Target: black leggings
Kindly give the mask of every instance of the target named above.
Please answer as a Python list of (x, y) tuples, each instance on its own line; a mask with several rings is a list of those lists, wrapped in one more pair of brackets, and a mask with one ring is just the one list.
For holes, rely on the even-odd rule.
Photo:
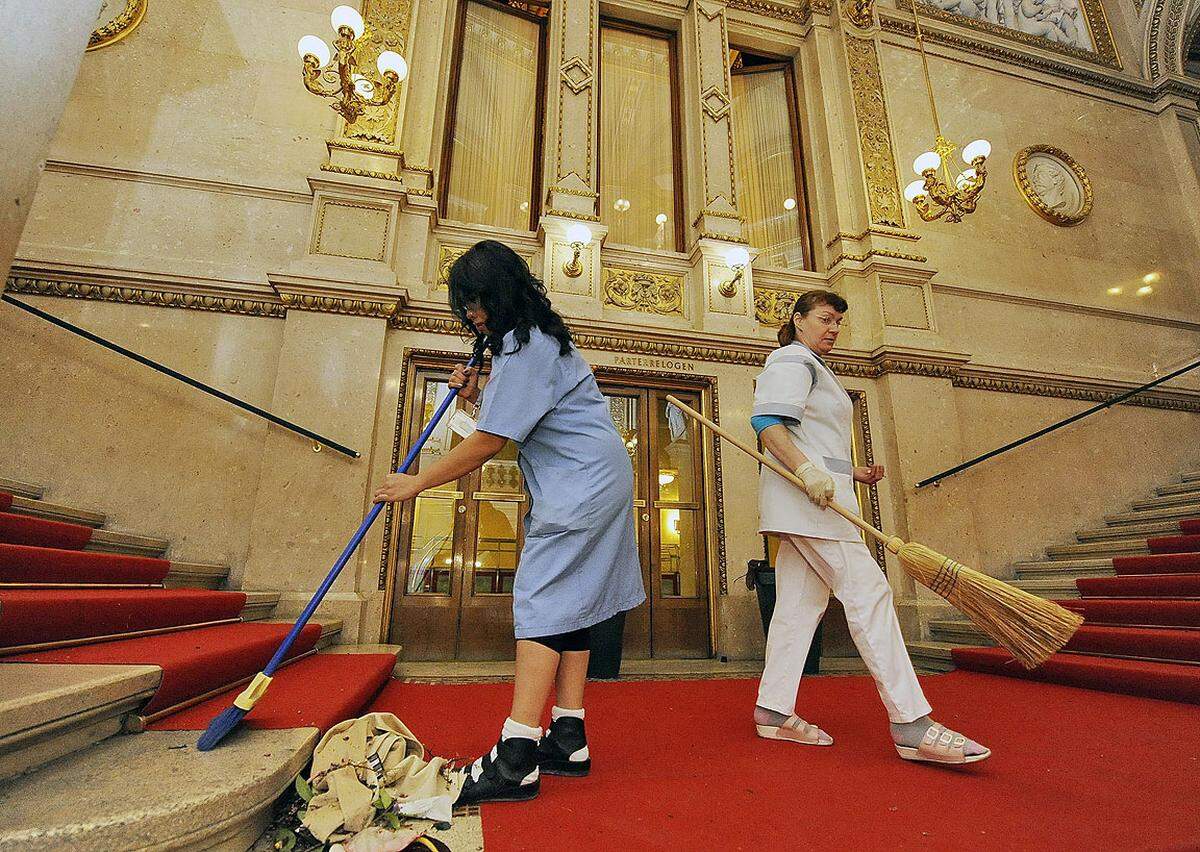
[(581, 652), (590, 650), (590, 628), (583, 628), (569, 632), (541, 637), (533, 637), (528, 640), (542, 645), (560, 654), (564, 652)]

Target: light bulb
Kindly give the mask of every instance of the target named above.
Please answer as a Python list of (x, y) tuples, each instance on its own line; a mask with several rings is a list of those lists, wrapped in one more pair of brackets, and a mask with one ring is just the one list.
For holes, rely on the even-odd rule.
[(408, 72), (408, 67), (406, 62), (402, 56), (394, 51), (388, 50), (381, 52), (377, 60), (377, 67), (382, 75), (390, 71), (396, 74), (398, 81), (402, 81), (406, 79)]
[(956, 179), (956, 188), (961, 190), (975, 181), (977, 174), (976, 170), (974, 168), (965, 170), (958, 175)]
[(567, 230), (567, 240), (572, 243), (588, 244), (591, 240), (591, 230), (586, 226), (579, 223), (572, 223)]
[(931, 151), (927, 151), (915, 159), (913, 165), (914, 172), (918, 175), (923, 175), (925, 171), (936, 170), (941, 164), (941, 157), (936, 153)]
[(725, 258), (727, 263), (731, 268), (736, 269), (745, 267), (750, 262), (750, 256), (748, 250), (742, 246), (733, 246), (726, 251)]
[(916, 180), (907, 185), (904, 191), (904, 196), (907, 201), (912, 202), (918, 197), (926, 195), (926, 192), (923, 180)]
[(1145, 296), (1153, 293), (1153, 287), (1146, 285), (1138, 288), (1136, 292), (1138, 296)]
[(369, 99), (373, 96), (374, 90), (374, 85), (362, 75), (354, 74), (354, 88), (356, 93), (361, 97), (365, 99)]
[(361, 14), (353, 8), (347, 5), (338, 5), (331, 13), (331, 24), (336, 33), (343, 27), (349, 27), (353, 32), (355, 38), (360, 38), (364, 30), (364, 24)]
[(1121, 295), (1123, 291), (1123, 288), (1119, 286), (1115, 286), (1108, 288), (1107, 293), (1114, 296)]
[(297, 47), (298, 53), (302, 59), (309, 54), (317, 59), (319, 67), (324, 67), (330, 62), (331, 54), (329, 46), (319, 37), (312, 35), (305, 35), (299, 41)]
[(790, 211), (795, 209), (797, 203), (795, 198), (790, 197), (785, 199), (783, 203), (784, 209)]
[(1142, 277), (1143, 283), (1149, 285), (1157, 283), (1161, 280), (1161, 274), (1158, 272), (1151, 272)]
[(989, 142), (983, 139), (978, 139), (968, 144), (962, 151), (962, 157), (965, 163), (970, 164), (979, 158), (987, 158), (991, 152), (991, 146)]
[(656, 215), (655, 220), (656, 224), (663, 225), (667, 222), (668, 218), (665, 213), (660, 213)]

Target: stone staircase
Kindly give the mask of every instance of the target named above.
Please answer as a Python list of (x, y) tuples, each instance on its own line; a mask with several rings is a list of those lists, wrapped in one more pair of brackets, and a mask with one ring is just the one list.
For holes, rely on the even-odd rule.
[[(0, 849), (248, 849), (267, 824), (272, 803), (306, 764), (321, 732), (314, 726), (238, 730), (211, 753), (196, 752), (197, 730), (146, 730), (170, 725), (171, 716), (207, 699), (226, 705), (275, 648), (290, 624), (273, 618), (279, 593), (221, 591), (229, 578), (226, 566), (172, 561), (159, 582), (114, 584), (63, 581), (32, 582), (20, 573), (22, 556), (51, 554), (69, 566), (83, 554), (113, 554), (96, 561), (121, 563), (125, 557), (162, 560), (170, 550), (168, 541), (106, 528), (104, 515), (46, 499), (42, 487), (0, 478), (0, 494), (10, 505), (0, 508), (0, 521), (29, 526), (27, 519), (73, 525), (78, 536), (91, 536), (79, 549), (31, 548), (0, 536), (0, 719)], [(148, 713), (164, 684), (160, 665), (73, 662), (69, 655), (172, 643), (181, 647), (194, 635), (196, 661), (203, 661), (203, 645), (231, 629), (263, 633), (255, 642), (237, 647), (263, 655), (242, 661), (239, 671), (191, 690), (177, 682), (170, 706)], [(163, 597), (209, 595), (226, 607), (242, 593), (245, 601), (232, 617), (194, 623), (195, 616), (181, 615), (172, 623), (130, 630), (115, 626), (106, 632), (71, 627), (69, 615), (28, 624), (19, 606), (33, 595), (61, 595), (67, 604), (77, 599), (103, 616), (105, 606), (120, 616), (139, 595)], [(313, 619), (306, 634), (310, 647), (294, 659), (359, 652), (388, 678), (395, 663), (396, 646), (338, 646), (343, 626), (339, 620)], [(359, 715), (362, 701), (328, 709), (337, 718)], [(39, 662), (46, 654), (66, 655), (65, 661)], [(290, 666), (283, 666), (277, 676), (284, 682)]]
[[(1181, 522), (1200, 517), (1200, 470), (1183, 474), (1178, 482), (1159, 487), (1150, 498), (1133, 502), (1128, 511), (1106, 516), (1104, 527), (1076, 531), (1076, 543), (1047, 547), (1044, 559), (1013, 562), (1013, 585), (1045, 598), (1062, 601), (1079, 599), (1081, 595), (1077, 580), (1090, 578), (1115, 577), (1114, 558), (1151, 555), (1151, 539), (1180, 535)], [(927, 625), (928, 638), (909, 643), (910, 654), (917, 668), (932, 672), (946, 672), (956, 667), (950, 653), (954, 648), (992, 646), (991, 640), (965, 619), (936, 619)]]

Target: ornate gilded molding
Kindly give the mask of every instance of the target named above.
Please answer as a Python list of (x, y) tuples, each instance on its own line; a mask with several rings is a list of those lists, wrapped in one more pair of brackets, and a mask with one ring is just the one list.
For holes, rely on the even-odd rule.
[[(557, 129), (554, 185), (558, 186), (573, 174), (585, 187), (592, 188), (594, 184), (593, 138), (596, 89), (593, 69), (597, 66), (595, 54), (598, 40), (596, 34), (597, 15), (592, 0), (558, 0), (555, 4), (559, 9), (560, 52), (557, 65), (560, 71), (558, 90), (556, 124)], [(583, 169), (569, 168), (563, 157), (564, 145), (565, 107), (568, 90), (573, 98), (586, 97), (585, 111), (587, 140), (583, 150), (585, 162)], [(568, 58), (568, 41), (573, 42), (577, 30), (568, 27), (568, 6), (587, 2), (588, 29), (586, 56), (574, 53)], [(571, 70), (578, 74), (572, 79)]]
[(277, 302), (226, 296), (214, 296), (191, 293), (123, 286), (105, 285), (13, 275), (6, 280), (5, 291), (16, 294), (71, 298), (148, 306), (208, 311), (262, 317), (282, 318), (286, 311), (285, 305)]
[(458, 247), (441, 245), (439, 248), (438, 271), (433, 288), (435, 290), (447, 290), (451, 265), (467, 251), (468, 247)]
[(683, 316), (683, 292), (684, 284), (682, 276), (638, 270), (604, 267), (602, 272), (601, 296), (603, 304), (624, 310), (667, 316)]
[(343, 166), (328, 163), (324, 163), (320, 165), (320, 170), (328, 172), (353, 176), (365, 177), (382, 180), (401, 182), (402, 178), (397, 174), (375, 171), (359, 168)]
[(692, 222), (692, 227), (699, 227), (702, 220), (706, 217), (725, 219), (741, 223), (745, 223), (745, 217), (737, 213), (733, 212), (718, 211), (708, 208), (703, 208), (697, 215)]
[(594, 77), (592, 70), (577, 54), (568, 60), (559, 68), (561, 80), (576, 96), (592, 85)]
[[(363, 0), (361, 12), (365, 23), (364, 33), (357, 41), (355, 52), (361, 68), (374, 68), (373, 60), (384, 50), (390, 50), (406, 56), (406, 42), (412, 10), (412, 0)], [(369, 108), (351, 125), (345, 126), (343, 134), (346, 138), (391, 145), (396, 143), (396, 127), (400, 100), (399, 93), (382, 106)]]
[(827, 241), (825, 247), (830, 248), (840, 240), (846, 240), (858, 242), (863, 240), (869, 235), (883, 236), (915, 242), (921, 239), (920, 235), (904, 230), (879, 226), (873, 226), (857, 234), (840, 231)]
[[(728, 0), (726, 8), (747, 12), (769, 18), (799, 25), (807, 24), (811, 19), (816, 3), (802, 2), (794, 6), (789, 6), (764, 0)], [(827, 15), (829, 10), (825, 1), (821, 1)]]
[[(922, 3), (920, 10), (921, 16), (968, 29), (972, 29), (1013, 42), (1080, 60), (1105, 66), (1120, 71), (1122, 67), (1100, 0), (1080, 0), (1096, 50), (1090, 51), (1071, 45), (1053, 42), (1045, 38), (984, 20), (975, 19), (943, 10), (929, 3)], [(896, 8), (911, 17), (913, 0), (896, 0)]]
[(598, 222), (602, 221), (599, 216), (592, 214), (553, 208), (549, 208), (544, 211), (545, 215), (582, 220), (583, 221)]
[(841, 253), (835, 256), (827, 267), (827, 271), (832, 269), (843, 261), (864, 262), (873, 257), (884, 257), (922, 263), (928, 262), (928, 258), (920, 254), (908, 253), (882, 248), (874, 248), (863, 254)]
[(565, 187), (555, 186), (549, 188), (547, 192), (547, 204), (555, 193), (591, 199), (599, 199), (599, 194), (589, 190), (581, 190)]
[[(92, 32), (86, 50), (91, 51), (100, 49), (116, 43), (126, 37), (136, 29), (145, 17), (149, 0), (114, 0), (114, 2), (123, 2), (123, 9)], [(106, 3), (101, 9), (101, 20), (109, 4)]]
[[(967, 367), (953, 378), (953, 386), (979, 390), (1095, 402), (1105, 401), (1136, 386), (1131, 384), (1102, 383), (1079, 379), (1047, 380), (1028, 378), (1002, 371), (976, 372)], [(1190, 413), (1200, 413), (1200, 396), (1193, 392), (1184, 394), (1151, 392), (1132, 397), (1120, 404), (1141, 407)]]
[[(867, 466), (874, 465), (874, 455), (866, 391), (848, 388), (847, 392), (857, 407), (859, 427), (863, 445), (863, 460)], [(865, 485), (859, 483), (854, 486), (867, 492), (870, 512), (869, 522), (877, 528), (882, 528), (882, 521), (877, 484)], [(886, 570), (886, 549), (882, 542), (872, 537), (868, 542), (868, 546), (873, 550), (877, 564)]]
[(754, 291), (755, 317), (760, 324), (776, 327), (780, 326), (791, 317), (799, 294), (799, 291), (792, 290), (762, 287), (755, 285)]
[(700, 239), (708, 239), (740, 244), (749, 245), (749, 239), (745, 237), (719, 233), (702, 229), (697, 231), (697, 237)]
[(319, 296), (314, 294), (285, 292), (281, 294), (281, 300), (288, 309), (377, 318), (389, 318), (395, 313), (399, 305), (398, 301), (376, 301)]
[(871, 28), (874, 22), (874, 0), (842, 0), (842, 13), (844, 18), (854, 26), (865, 30)]
[[(717, 556), (719, 593), (722, 597), (728, 594), (728, 581), (726, 535), (724, 513), (724, 493), (723, 466), (721, 460), (721, 440), (714, 437), (709, 437), (713, 451), (713, 463), (716, 493), (716, 514)], [(720, 423), (718, 384), (716, 377), (708, 377), (711, 399), (711, 412), (714, 423)]]
[[(1066, 152), (1056, 147), (1048, 145), (1033, 145), (1020, 150), (1014, 159), (1013, 174), (1018, 190), (1027, 203), (1039, 216), (1055, 225), (1066, 227), (1077, 225), (1087, 218), (1092, 209), (1094, 197), (1090, 182), (1083, 167)], [(1041, 190), (1030, 175), (1030, 157), (1037, 154), (1044, 154), (1056, 160), (1073, 176), (1079, 196), (1079, 209), (1067, 213), (1048, 203)], [(1059, 176), (1065, 180), (1067, 175), (1060, 171)]]
[[(343, 137), (331, 141), (327, 144), (335, 147), (367, 153), (379, 154), (392, 157), (398, 157), (401, 164), (405, 162), (403, 152), (396, 146)], [(406, 166), (415, 170), (422, 170), (416, 167)]]
[(882, 79), (875, 41), (846, 35), (845, 41), (849, 64), (851, 85), (866, 183), (871, 223), (878, 225), (901, 227), (905, 225)]

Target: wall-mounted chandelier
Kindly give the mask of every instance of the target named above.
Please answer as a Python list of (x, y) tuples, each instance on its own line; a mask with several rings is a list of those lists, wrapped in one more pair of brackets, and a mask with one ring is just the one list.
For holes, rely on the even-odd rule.
[[(360, 70), (355, 48), (365, 29), (363, 18), (358, 11), (349, 6), (342, 5), (335, 8), (331, 15), (331, 24), (338, 36), (333, 43), (337, 53), (332, 56), (329, 46), (319, 37), (307, 34), (298, 41), (297, 49), (302, 59), (304, 85), (312, 93), (332, 100), (330, 106), (351, 125), (368, 107), (382, 107), (391, 100), (399, 83), (406, 78), (408, 69), (404, 58), (394, 51), (383, 50), (376, 59), (380, 80), (371, 80)], [(337, 67), (326, 70), (332, 57)]]
[(960, 222), (963, 216), (975, 211), (979, 196), (985, 185), (987, 173), (985, 163), (991, 151), (990, 143), (983, 139), (978, 139), (968, 144), (962, 151), (962, 159), (968, 167), (953, 177), (949, 161), (958, 147), (943, 136), (932, 88), (930, 74), (916, 6), (924, 0), (911, 0), (914, 20), (916, 43), (920, 54), (936, 137), (933, 149), (922, 154), (914, 161), (913, 170), (922, 179), (911, 182), (904, 191), (905, 198), (913, 204), (924, 221), (934, 221), (943, 217), (949, 222)]

